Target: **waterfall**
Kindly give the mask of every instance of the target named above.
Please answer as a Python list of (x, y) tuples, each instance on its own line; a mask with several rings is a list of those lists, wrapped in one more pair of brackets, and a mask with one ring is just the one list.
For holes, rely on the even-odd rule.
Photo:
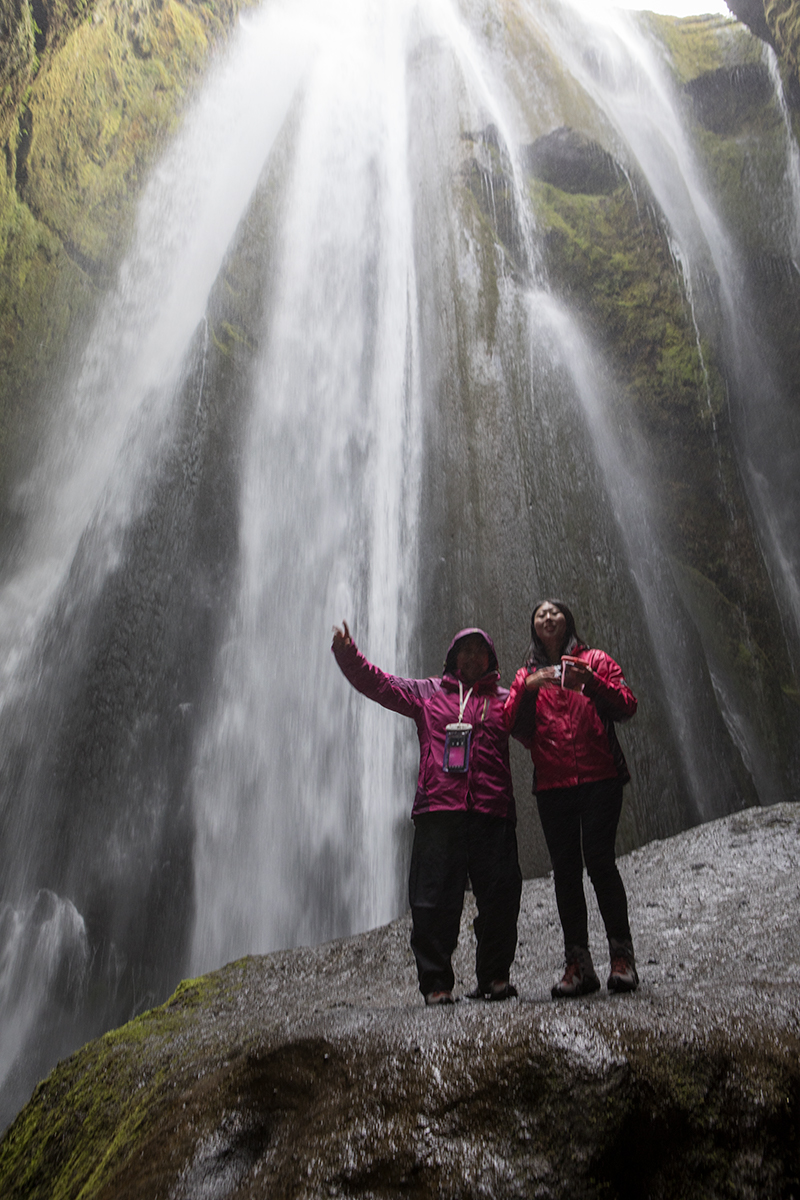
[[(634, 776), (621, 832), (629, 846), (791, 789), (793, 776), (771, 762), (769, 738), (711, 630), (696, 574), (678, 562), (665, 537), (654, 453), (638, 417), (618, 404), (618, 362), (550, 276), (542, 223), (521, 149), (580, 115), (613, 156), (646, 222), (662, 227), (700, 363), (722, 362), (742, 488), (728, 470), (708, 373), (701, 387), (720, 507), (749, 504), (788, 646), (797, 651), (798, 581), (792, 449), (774, 431), (794, 421), (783, 381), (770, 368), (770, 342), (747, 301), (742, 254), (700, 163), (662, 45), (643, 20), (562, 1), (446, 0), (270, 0), (246, 15), (144, 190), (131, 247), (59, 398), (34, 467), (15, 493), (19, 532), (0, 579), (0, 693), (3, 886), (0, 913), (0, 1117), (8, 1117), (61, 1052), (165, 997), (183, 975), (210, 970), (240, 955), (349, 935), (403, 912), (416, 748), (413, 726), (353, 693), (330, 658), (331, 627), (345, 618), (367, 657), (397, 675), (436, 675), (453, 631), (477, 623), (494, 636), (506, 684), (525, 652), (532, 601), (556, 593), (573, 600), (581, 632), (619, 658), (642, 706), (623, 738)], [(774, 219), (775, 262), (797, 262), (797, 154), (774, 68), (767, 65), (787, 164)], [(539, 866), (527, 766), (516, 766), (522, 840)], [(742, 645), (758, 640), (741, 615)]]
[(235, 954), (324, 938), (387, 920), (398, 911), (398, 828), (406, 803), (394, 763), (401, 761), (397, 724), (386, 714), (358, 703), (333, 668), (329, 649), (332, 620), (346, 619), (376, 661), (407, 665), (414, 617), (419, 416), (416, 271), (411, 248), (404, 62), (410, 12), (399, 4), (378, 17), (372, 4), (311, 8), (318, 43), (303, 85), (297, 133), (285, 184), (285, 212), (262, 349), (257, 356), (242, 468), (240, 557), (235, 597), (220, 653), (219, 690), (199, 740), (196, 795), (198, 831), (195, 871), (197, 913), (192, 954), (193, 969), (215, 965)]
[[(762, 324), (751, 270), (745, 264), (733, 231), (725, 223), (681, 112), (678, 92), (665, 70), (663, 53), (643, 32), (641, 23), (624, 13), (598, 15), (577, 0), (557, 11), (548, 26), (562, 60), (607, 118), (618, 141), (619, 153), (641, 171), (668, 223), (696, 329), (707, 328), (722, 314), (722, 338), (733, 427), (738, 446), (738, 460), (786, 630), (788, 651), (796, 659), (800, 629), (800, 563), (795, 514), (797, 477), (791, 447), (795, 444), (798, 423), (789, 383), (777, 378), (773, 365), (775, 351)], [(720, 711), (763, 800), (780, 798), (782, 790), (773, 766), (753, 735), (753, 694), (740, 696), (707, 646), (706, 651)], [(763, 198), (765, 208), (774, 210), (773, 253), (789, 272), (796, 257), (798, 208), (797, 153), (772, 52), (764, 48), (776, 108), (784, 129), (785, 174), (775, 194)], [(583, 17), (578, 27), (567, 17), (571, 7)], [(730, 486), (719, 472), (719, 487), (724, 493)], [(691, 601), (684, 591), (684, 600), (691, 613)], [(696, 782), (703, 772), (693, 771)]]

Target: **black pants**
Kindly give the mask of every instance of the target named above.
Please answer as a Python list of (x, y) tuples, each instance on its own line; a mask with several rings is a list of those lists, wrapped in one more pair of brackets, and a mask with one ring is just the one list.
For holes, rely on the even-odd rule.
[(416, 961), (421, 993), (453, 989), (454, 981), (451, 958), (457, 944), (467, 876), (471, 881), (479, 912), (473, 924), (477, 940), (476, 971), (479, 986), (486, 991), (494, 980), (507, 980), (515, 954), (522, 879), (519, 866), (515, 828), (511, 821), (471, 812), (422, 814), (416, 818), (409, 884), (409, 895), (413, 924), (411, 942)]
[(587, 908), (583, 887), (583, 859), (594, 889), (608, 938), (623, 941), (630, 939), (626, 891), (615, 861), (615, 838), (622, 805), (622, 782), (613, 779), (567, 788), (538, 791), (537, 804), (553, 868), (556, 899), (567, 952), (574, 946), (588, 948)]

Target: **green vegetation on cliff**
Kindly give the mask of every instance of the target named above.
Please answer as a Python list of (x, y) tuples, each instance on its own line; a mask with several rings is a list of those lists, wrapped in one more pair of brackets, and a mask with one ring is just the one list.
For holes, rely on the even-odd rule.
[[(86, 328), (126, 246), (135, 204), (146, 169), (175, 125), (186, 98), (199, 79), (212, 49), (225, 37), (237, 10), (236, 0), (207, 3), (102, 1), (44, 5), (39, 32), (26, 2), (0, 9), (0, 25), (8, 31), (11, 53), (0, 60), (0, 140), (5, 142), (0, 178), (0, 397), (0, 510), (7, 480), (9, 439), (32, 435), (32, 425), (44, 416), (33, 407), (52, 379), (57, 378)], [(37, 56), (34, 37), (42, 44)]]
[(800, 108), (800, 2), (796, 0), (763, 0), (765, 14), (768, 26), (790, 82), (790, 88), (795, 106)]
[[(470, 136), (474, 153), (462, 169), (464, 229), (470, 229), (481, 275), (477, 333), (493, 351), (503, 276), (521, 278), (539, 268), (579, 320), (598, 358), (613, 375), (616, 431), (645, 492), (657, 497), (656, 516), (678, 590), (702, 640), (711, 671), (746, 722), (758, 727), (755, 741), (765, 748), (763, 779), (792, 759), (798, 688), (784, 639), (782, 623), (739, 467), (740, 449), (732, 422), (717, 273), (698, 223), (690, 281), (666, 219), (635, 163), (615, 161), (622, 151), (596, 114), (584, 124), (580, 102), (569, 104), (577, 125), (551, 128), (521, 150), (535, 220), (538, 267), (531, 265), (520, 229), (510, 165), (493, 126)], [(800, 293), (789, 265), (777, 251), (785, 232), (781, 215), (788, 211), (786, 131), (762, 44), (736, 21), (719, 18), (679, 20), (649, 14), (640, 18), (658, 37), (678, 88), (678, 100), (697, 155), (697, 175), (743, 263), (742, 288), (760, 291), (764, 338), (782, 372), (787, 395), (800, 380), (792, 326), (800, 314)], [(554, 79), (558, 64), (540, 68)], [(531, 91), (539, 97), (538, 78)]]

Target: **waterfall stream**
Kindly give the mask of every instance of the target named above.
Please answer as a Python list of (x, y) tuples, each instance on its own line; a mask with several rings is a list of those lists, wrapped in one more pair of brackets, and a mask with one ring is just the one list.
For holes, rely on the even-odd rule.
[[(651, 447), (635, 415), (620, 416), (614, 358), (551, 282), (521, 149), (583, 111), (660, 211), (702, 362), (712, 324), (722, 347), (739, 468), (792, 654), (800, 643), (796, 420), (748, 297), (740, 251), (715, 201), (654, 33), (634, 17), (566, 1), (451, 0), (270, 0), (246, 16), (146, 187), (128, 256), (68, 379), (35, 466), (16, 492), (20, 531), (0, 579), (0, 693), (3, 887), (0, 914), (0, 1117), (8, 1119), (59, 1054), (165, 997), (183, 976), (212, 969), (240, 955), (344, 936), (402, 913), (416, 747), (412, 725), (356, 696), (337, 671), (329, 653), (331, 626), (345, 618), (369, 658), (399, 675), (436, 675), (454, 630), (480, 624), (496, 637), (504, 684), (524, 656), (532, 601), (556, 593), (573, 600), (580, 627), (623, 663), (642, 710), (623, 738), (634, 776), (622, 829), (629, 846), (746, 805), (785, 797), (797, 781), (774, 765), (760, 725), (704, 624), (696, 590), (663, 539)], [(774, 66), (770, 67), (786, 162), (775, 242), (798, 270), (798, 156)], [(526, 766), (517, 768), (523, 841), (536, 842)], [(720, 461), (716, 486), (724, 506), (736, 486)]]

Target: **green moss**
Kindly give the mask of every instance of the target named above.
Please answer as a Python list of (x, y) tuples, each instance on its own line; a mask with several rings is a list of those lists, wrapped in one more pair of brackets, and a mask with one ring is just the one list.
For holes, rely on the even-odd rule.
[(721, 405), (721, 381), (706, 368), (666, 238), (648, 214), (645, 196), (639, 204), (627, 186), (608, 196), (572, 195), (535, 181), (530, 184), (532, 200), (544, 238), (547, 267), (602, 341), (617, 350), (637, 407), (651, 426), (672, 425), (679, 419), (683, 427), (706, 428)]
[(760, 62), (762, 53), (759, 42), (734, 19), (718, 16), (702, 16), (680, 19), (647, 12), (640, 18), (650, 27), (665, 49), (665, 59), (679, 84), (685, 84), (701, 76), (728, 66), (738, 66), (747, 62)]
[(0, 1145), (0, 1173), (8, 1196), (46, 1197), (50, 1200), (95, 1196), (158, 1122), (174, 1091), (197, 1077), (197, 1052), (184, 1056), (181, 1049), (192, 1036), (196, 1019), (224, 1001), (241, 981), (245, 966), (244, 960), (210, 976), (184, 981), (167, 1002), (93, 1042), (58, 1066), (45, 1083), (40, 1085)]
[(22, 453), (21, 430), (28, 439), (46, 416), (35, 408), (50, 380), (60, 377), (74, 351), (73, 340), (90, 327), (100, 294), (109, 283), (127, 243), (139, 188), (154, 157), (175, 125), (213, 47), (225, 34), (238, 7), (238, 0), (221, 0), (215, 5), (145, 0), (133, 7), (118, 0), (101, 0), (97, 5), (69, 0), (48, 6), (49, 27), (38, 73), (33, 46), (35, 32), (27, 3), (15, 28), (17, 53), (0, 64), (0, 142), (5, 131), (7, 171), (0, 172), (0, 266), (4, 285), (0, 294), (0, 506), (10, 478), (11, 461)]
[(573, 195), (533, 180), (529, 188), (545, 250), (545, 266), (553, 284), (579, 313), (595, 344), (607, 351), (619, 384), (616, 399), (623, 427), (631, 407), (650, 447), (649, 459), (663, 506), (661, 525), (663, 539), (677, 559), (706, 576), (727, 602), (741, 610), (741, 617), (777, 678), (787, 680), (786, 660), (775, 604), (767, 584), (741, 486), (728, 423), (723, 379), (715, 363), (713, 339), (700, 340), (665, 231), (651, 215), (655, 208), (642, 187), (636, 196), (626, 184), (609, 196)]
[(35, 49), (36, 26), (29, 3), (25, 0), (18, 6), (8, 0), (0, 0), (0, 26), (3, 30), (2, 52), (0, 56), (0, 146), (12, 136), (16, 125), (18, 108), (36, 73), (38, 60)]
[(167, 0), (157, 19), (147, 23), (148, 58), (140, 59), (120, 37), (108, 13), (98, 24), (84, 24), (69, 38), (61, 53), (49, 61), (38, 77), (31, 101), (32, 130), (22, 197), (63, 240), (94, 265), (119, 251), (121, 217), (123, 233), (127, 225), (131, 194), (164, 134), (173, 129), (182, 101), (205, 59), (209, 44), (205, 24), (196, 11)]
[(800, 5), (797, 0), (764, 0), (765, 15), (779, 53), (786, 68), (795, 92), (800, 91)]

